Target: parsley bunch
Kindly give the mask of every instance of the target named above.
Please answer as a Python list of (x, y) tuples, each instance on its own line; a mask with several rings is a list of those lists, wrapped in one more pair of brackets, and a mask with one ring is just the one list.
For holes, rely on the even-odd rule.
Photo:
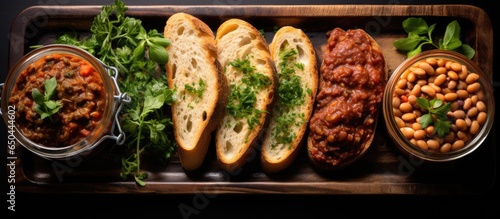
[(470, 59), (472, 59), (475, 54), (474, 49), (460, 40), (460, 33), (461, 29), (459, 25), (458, 21), (454, 20), (448, 24), (443, 38), (439, 38), (437, 45), (432, 36), (433, 31), (435, 30), (436, 24), (429, 26), (424, 19), (411, 17), (403, 21), (402, 25), (405, 31), (408, 35), (406, 38), (398, 39), (393, 42), (393, 44), (398, 50), (407, 52), (407, 57), (409, 58), (417, 54), (421, 53), (425, 45), (439, 49), (456, 51), (464, 55)]
[(54, 42), (77, 46), (88, 51), (106, 64), (118, 68), (120, 74), (118, 78), (120, 89), (131, 97), (131, 102), (125, 106), (120, 115), (120, 121), (127, 136), (125, 148), (116, 149), (122, 152), (121, 164), (122, 164), (120, 175), (125, 181), (131, 175), (139, 185), (144, 186), (147, 174), (141, 171), (141, 156), (146, 152), (158, 158), (161, 163), (166, 163), (175, 149), (175, 141), (171, 141), (170, 134), (172, 123), (170, 119), (165, 113), (168, 106), (175, 101), (174, 91), (168, 88), (164, 64), (168, 61), (168, 54), (166, 48), (171, 42), (155, 29), (148, 31), (142, 26), (141, 20), (126, 16), (127, 6), (120, 0), (115, 0), (114, 4), (107, 6), (103, 6), (101, 12), (94, 18), (91, 28), (91, 36), (81, 40), (77, 36), (69, 34), (62, 35)]

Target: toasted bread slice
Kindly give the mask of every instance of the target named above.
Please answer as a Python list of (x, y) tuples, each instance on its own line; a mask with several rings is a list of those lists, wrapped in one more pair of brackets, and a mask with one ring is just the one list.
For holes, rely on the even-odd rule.
[(167, 49), (169, 59), (166, 65), (168, 84), (171, 89), (176, 89), (178, 97), (171, 107), (175, 139), (178, 144), (179, 158), (184, 169), (190, 171), (199, 168), (202, 164), (207, 152), (212, 134), (222, 119), (222, 113), (228, 98), (228, 91), (227, 82), (223, 74), (217, 59), (217, 48), (214, 33), (206, 24), (199, 19), (189, 14), (183, 13), (175, 13), (167, 20), (163, 35), (172, 42)]
[(320, 70), (320, 80), (315, 110), (310, 120), (310, 129), (307, 141), (308, 157), (313, 167), (322, 172), (328, 172), (345, 168), (353, 163), (365, 154), (373, 141), (378, 121), (387, 75), (386, 63), (380, 47), (372, 37), (361, 29), (351, 29), (346, 31), (339, 28), (335, 28), (328, 33), (327, 44)]
[(278, 30), (269, 46), (278, 73), (279, 83), (278, 93), (275, 105), (272, 112), (272, 116), (267, 131), (264, 136), (261, 153), (261, 166), (263, 171), (267, 173), (273, 173), (281, 171), (288, 167), (295, 159), (300, 150), (302, 141), (307, 129), (308, 122), (313, 110), (318, 84), (318, 75), (316, 53), (310, 40), (302, 30), (289, 26), (284, 26)]
[(266, 124), (276, 90), (277, 74), (269, 50), (267, 43), (259, 31), (248, 22), (238, 19), (230, 19), (221, 24), (217, 30), (216, 37), (219, 61), (223, 67), (230, 86), (231, 92), (223, 121), (216, 132), (216, 153), (221, 169), (228, 171), (233, 171), (239, 169), (248, 161), (249, 155), (257, 153), (255, 146), (259, 145), (258, 138)]

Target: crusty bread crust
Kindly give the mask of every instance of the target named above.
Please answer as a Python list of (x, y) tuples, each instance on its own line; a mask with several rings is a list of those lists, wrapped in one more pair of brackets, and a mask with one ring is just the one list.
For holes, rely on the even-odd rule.
[[(216, 129), (222, 118), (222, 112), (227, 102), (228, 92), (227, 81), (223, 74), (217, 59), (217, 50), (215, 38), (212, 30), (201, 20), (189, 14), (183, 13), (175, 13), (167, 20), (163, 35), (172, 42), (167, 48), (169, 59), (166, 65), (168, 84), (171, 89), (176, 89), (178, 97), (177, 101), (171, 105), (175, 139), (178, 145), (179, 157), (182, 165), (185, 170), (191, 171), (199, 168), (202, 164), (208, 150), (212, 133)], [(188, 89), (189, 87), (200, 90), (199, 94)]]
[(304, 122), (297, 126), (292, 124), (287, 128), (296, 135), (289, 144), (278, 143), (272, 134), (277, 124), (278, 113), (285, 114), (279, 111), (281, 100), (277, 99), (278, 102), (275, 108), (262, 144), (261, 159), (261, 166), (263, 171), (267, 173), (275, 173), (283, 170), (289, 166), (296, 158), (301, 148), (301, 143), (307, 129), (309, 119), (313, 111), (314, 103), (317, 91), (318, 81), (317, 58), (312, 44), (304, 32), (300, 29), (289, 26), (284, 26), (277, 31), (270, 45), (270, 50), (278, 72), (281, 70), (279, 65), (283, 61), (280, 57), (280, 51), (284, 49), (293, 49), (297, 51), (293, 64), (303, 64), (303, 70), (296, 68), (294, 74), (300, 77), (300, 82), (305, 94), (305, 101), (300, 105), (293, 108), (289, 113), (294, 113), (298, 115), (303, 114), (302, 118), (297, 116), (294, 123), (299, 122), (304, 118)]
[[(238, 19), (230, 19), (221, 24), (217, 30), (216, 37), (219, 61), (225, 70), (225, 74), (230, 85), (241, 83), (242, 73), (234, 67), (230, 66), (230, 63), (236, 60), (243, 60), (248, 59), (257, 72), (267, 76), (271, 81), (271, 85), (259, 90), (256, 96), (255, 108), (266, 112), (260, 114), (258, 118), (259, 123), (250, 130), (248, 123), (244, 118), (237, 121), (230, 115), (226, 114), (222, 122), (216, 132), (216, 153), (220, 168), (227, 171), (233, 171), (239, 169), (247, 162), (250, 155), (257, 153), (256, 148), (259, 144), (258, 139), (267, 121), (271, 105), (273, 104), (276, 88), (277, 76), (267, 43), (259, 31), (248, 22)], [(240, 125), (235, 125), (241, 122)]]

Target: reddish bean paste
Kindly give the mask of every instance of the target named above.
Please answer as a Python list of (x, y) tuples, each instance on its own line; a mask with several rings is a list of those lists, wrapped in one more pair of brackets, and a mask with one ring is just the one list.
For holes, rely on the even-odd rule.
[[(25, 136), (34, 142), (50, 147), (59, 147), (68, 146), (78, 142), (90, 134), (96, 127), (104, 112), (105, 104), (105, 91), (102, 79), (100, 75), (92, 65), (79, 57), (69, 54), (52, 54), (44, 57), (31, 64), (24, 70), (20, 74), (12, 91), (12, 95), (8, 102), (16, 107), (16, 124)], [(54, 77), (57, 81), (56, 89), (52, 99), (61, 103), (61, 107), (58, 112), (49, 118), (41, 119), (40, 115), (35, 111), (35, 102), (32, 96), (32, 90), (37, 89), (43, 93), (44, 91), (44, 81)]]
[(362, 152), (367, 143), (374, 133), (376, 116), (382, 102), (385, 85), (385, 61), (380, 50), (373, 47), (371, 39), (364, 31), (359, 29), (346, 31), (337, 28), (327, 33), (327, 46), (320, 72), (321, 75), (315, 110), (310, 122), (310, 135), (313, 145), (309, 152), (311, 158), (317, 163), (331, 167), (340, 165), (354, 158)]

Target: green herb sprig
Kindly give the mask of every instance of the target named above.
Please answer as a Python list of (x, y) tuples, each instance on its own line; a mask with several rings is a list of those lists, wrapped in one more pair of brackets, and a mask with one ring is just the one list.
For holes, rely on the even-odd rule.
[(39, 114), (42, 120), (48, 117), (53, 123), (53, 121), (51, 116), (59, 111), (62, 106), (61, 102), (52, 100), (51, 99), (55, 92), (57, 85), (57, 81), (55, 77), (52, 77), (44, 82), (44, 95), (38, 89), (34, 88), (32, 90), (32, 96), (36, 104), (34, 107), (35, 111)]
[(443, 137), (447, 135), (450, 131), (451, 123), (448, 119), (447, 114), (450, 110), (452, 104), (450, 103), (443, 104), (443, 101), (437, 98), (433, 99), (429, 101), (428, 99), (419, 97), (418, 96), (417, 101), (418, 105), (423, 109), (427, 110), (428, 112), (420, 117), (420, 121), (419, 122), (423, 129), (428, 126), (433, 124), (436, 132), (438, 136)]
[(423, 45), (430, 45), (430, 46), (438, 49), (455, 51), (460, 53), (471, 59), (475, 56), (475, 50), (470, 46), (463, 43), (460, 39), (460, 33), (461, 29), (459, 25), (458, 21), (454, 20), (447, 25), (444, 37), (439, 39), (437, 45), (432, 36), (432, 34), (436, 27), (436, 24), (428, 25), (424, 19), (420, 18), (410, 17), (403, 21), (402, 25), (406, 33), (408, 33), (408, 37), (395, 40), (393, 44), (398, 50), (407, 52), (407, 59), (422, 52), (424, 49)]

